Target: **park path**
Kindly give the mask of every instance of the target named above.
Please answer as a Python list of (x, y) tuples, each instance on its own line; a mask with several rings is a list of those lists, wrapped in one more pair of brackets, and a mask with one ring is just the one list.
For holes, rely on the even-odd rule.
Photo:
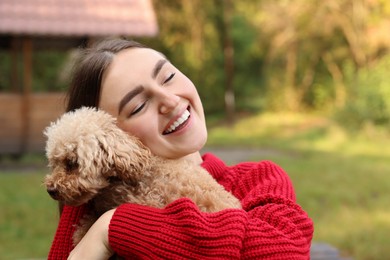
[(225, 162), (226, 164), (231, 165), (236, 164), (240, 162), (259, 160), (263, 157), (272, 156), (279, 156), (283, 154), (283, 152), (275, 150), (269, 149), (256, 148), (234, 147), (227, 147), (223, 148), (219, 147), (206, 147), (201, 150), (201, 154), (208, 152), (210, 152), (214, 154)]

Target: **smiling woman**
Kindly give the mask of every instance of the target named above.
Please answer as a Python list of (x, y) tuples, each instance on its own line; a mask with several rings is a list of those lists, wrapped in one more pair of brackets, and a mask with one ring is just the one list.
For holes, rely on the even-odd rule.
[(207, 132), (202, 104), (195, 85), (161, 53), (135, 42), (121, 39), (104, 41), (87, 50), (77, 63), (68, 97), (68, 111), (85, 106), (100, 108), (115, 117), (119, 127), (126, 132), (139, 138), (155, 155), (174, 160), (185, 160), (192, 164), (201, 165), (222, 186), (240, 200), (243, 209), (228, 209), (210, 214), (201, 212), (194, 202), (187, 198), (178, 199), (162, 209), (128, 203), (122, 204), (118, 208), (108, 211), (99, 218), (77, 246), (72, 245), (72, 236), (76, 226), (87, 210), (86, 204), (76, 207), (64, 206), (58, 228), (49, 255), (49, 259), (93, 259), (107, 259), (114, 253), (127, 259), (300, 259), (309, 259), (310, 246), (313, 233), (313, 222), (296, 202), (295, 194), (291, 181), (286, 173), (277, 165), (269, 161), (240, 163), (229, 167), (217, 157), (209, 153), (201, 155), (200, 151), (207, 139)]
[(192, 82), (157, 51), (147, 48), (133, 48), (131, 49), (123, 50), (115, 56), (103, 75), (99, 107), (117, 118), (119, 127), (136, 136), (155, 154), (166, 158), (175, 159), (186, 157), (198, 164), (202, 161), (199, 152), (207, 140), (207, 133), (203, 109), (197, 90)]

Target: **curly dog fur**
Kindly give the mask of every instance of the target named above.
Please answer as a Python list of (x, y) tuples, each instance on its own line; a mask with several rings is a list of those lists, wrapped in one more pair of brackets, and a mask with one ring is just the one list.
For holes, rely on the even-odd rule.
[(179, 198), (186, 197), (194, 201), (203, 212), (214, 212), (229, 208), (240, 208), (240, 202), (213, 179), (211, 175), (200, 166), (194, 165), (184, 160), (169, 160), (154, 155), (137, 138), (126, 133), (117, 127), (115, 118), (100, 110), (85, 107), (65, 114), (44, 131), (47, 137), (46, 154), (52, 172), (45, 177), (44, 183), (51, 197), (68, 205), (78, 206), (86, 203), (88, 214), (80, 223), (73, 237), (73, 243), (77, 244), (100, 215), (108, 210), (127, 202), (161, 208)]

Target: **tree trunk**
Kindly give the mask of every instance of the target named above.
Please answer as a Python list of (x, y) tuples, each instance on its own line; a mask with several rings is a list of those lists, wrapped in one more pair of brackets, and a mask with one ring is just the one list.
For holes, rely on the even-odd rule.
[(223, 10), (223, 28), (222, 33), (224, 56), (224, 60), (225, 82), (225, 109), (228, 123), (233, 124), (235, 120), (235, 97), (233, 84), (234, 76), (234, 49), (233, 42), (231, 34), (231, 26), (232, 8), (232, 4), (231, 0), (226, 0), (221, 2)]
[(335, 87), (335, 105), (337, 108), (341, 108), (345, 105), (346, 97), (346, 89), (343, 80), (343, 74), (341, 70), (335, 61), (330, 53), (326, 53), (328, 54), (323, 55), (323, 59), (333, 79)]
[(294, 42), (291, 47), (288, 51), (287, 54), (286, 68), (285, 85), (285, 101), (288, 109), (293, 111), (297, 111), (299, 108), (299, 104), (297, 100), (297, 93), (295, 85), (296, 85), (297, 62), (297, 50), (296, 45)]

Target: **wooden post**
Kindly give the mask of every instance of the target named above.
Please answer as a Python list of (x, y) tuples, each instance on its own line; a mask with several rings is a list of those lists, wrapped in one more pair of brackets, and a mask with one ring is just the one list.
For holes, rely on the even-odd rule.
[(12, 93), (16, 93), (19, 92), (18, 70), (18, 46), (20, 49), (18, 38), (17, 36), (13, 36), (11, 42), (11, 66), (10, 85), (11, 83), (10, 89)]
[(21, 146), (21, 153), (27, 152), (29, 140), (29, 137), (31, 129), (31, 118), (30, 120), (31, 112), (31, 100), (32, 78), (32, 41), (31, 37), (24, 37), (22, 41), (23, 57), (23, 88), (21, 102), (22, 100), (21, 107), (22, 131)]

